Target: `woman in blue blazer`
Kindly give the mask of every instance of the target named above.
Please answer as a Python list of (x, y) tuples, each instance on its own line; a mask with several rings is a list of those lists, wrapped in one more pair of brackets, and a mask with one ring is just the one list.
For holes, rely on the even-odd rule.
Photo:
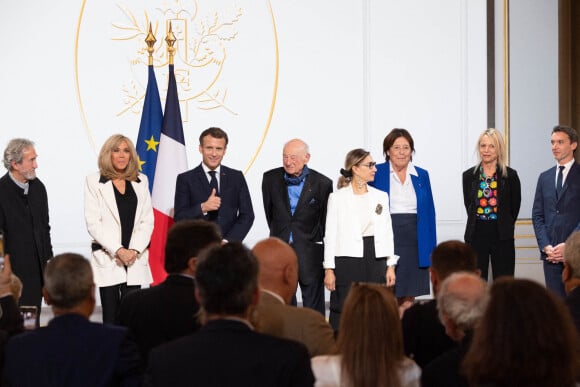
[(388, 193), (390, 200), (390, 210), (393, 226), (395, 252), (400, 258), (396, 269), (397, 282), (395, 286), (395, 293), (399, 300), (399, 304), (405, 307), (411, 306), (416, 296), (430, 294), (429, 270), (430, 264), (430, 255), (437, 242), (436, 234), (435, 210), (428, 171), (412, 165), (412, 155), (415, 151), (413, 138), (406, 129), (394, 128), (385, 138), (383, 142), (383, 150), (386, 162), (378, 165), (373, 186)]

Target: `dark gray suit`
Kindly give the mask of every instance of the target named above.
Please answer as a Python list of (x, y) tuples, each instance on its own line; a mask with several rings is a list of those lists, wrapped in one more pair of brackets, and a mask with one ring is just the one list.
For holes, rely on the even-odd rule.
[(332, 180), (310, 168), (293, 215), (291, 211), (287, 185), (284, 176), (285, 172), (283, 166), (263, 173), (262, 190), (264, 209), (271, 236), (278, 237), (288, 243), (292, 232), (292, 245), (298, 257), (299, 269), (299, 282), (302, 293), (303, 305), (325, 314), (324, 289), (324, 275), (322, 263), (324, 254), (323, 240), (325, 228), (328, 197), (332, 191)]
[(573, 163), (564, 183), (559, 198), (556, 193), (555, 183), (556, 179), (556, 170), (555, 166), (544, 172), (539, 176), (533, 205), (532, 218), (536, 237), (543, 261), (546, 286), (564, 298), (565, 293), (561, 278), (563, 263), (551, 263), (545, 260), (546, 254), (542, 251), (545, 246), (550, 245), (554, 246), (565, 241), (571, 233), (580, 229), (580, 164)]

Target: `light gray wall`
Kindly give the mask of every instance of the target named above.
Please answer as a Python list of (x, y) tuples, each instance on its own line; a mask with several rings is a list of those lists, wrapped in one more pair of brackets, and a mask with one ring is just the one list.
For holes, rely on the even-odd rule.
[(558, 0), (510, 0), (510, 165), (518, 171), (522, 184), (522, 202), (520, 218), (530, 218), (537, 179), (541, 172), (553, 166), (554, 162), (550, 146), (550, 132), (558, 122)]

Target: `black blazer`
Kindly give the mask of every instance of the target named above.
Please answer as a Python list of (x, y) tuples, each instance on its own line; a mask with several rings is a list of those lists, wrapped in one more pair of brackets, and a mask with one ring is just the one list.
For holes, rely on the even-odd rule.
[(53, 256), (50, 232), (47, 192), (45, 186), (38, 178), (30, 181), (28, 195), (24, 195), (24, 191), (12, 181), (7, 172), (0, 180), (0, 227), (4, 232), (5, 252), (10, 255), (13, 272), (23, 281), (23, 292), (20, 301), (20, 305), (35, 305), (39, 307), (42, 299), (41, 290), (43, 284), (42, 273), (47, 260)]
[(438, 315), (436, 300), (431, 300), (424, 302), (420, 302), (415, 304), (404, 312), (402, 320), (402, 326), (404, 349), (406, 355), (414, 360), (418, 366), (422, 368), (442, 353), (452, 348), (456, 347), (456, 343), (446, 335), (445, 328), (440, 321)]
[[(513, 169), (507, 166), (507, 176), (502, 176), (499, 167), (496, 172), (498, 177), (498, 232), (500, 240), (508, 240), (514, 238), (515, 224), (519, 213), (521, 202), (521, 185), (517, 172)], [(472, 241), (474, 237), (476, 221), (476, 201), (479, 182), (479, 166), (475, 169), (472, 167), (463, 172), (462, 180), (463, 182), (463, 193), (464, 203), (467, 213), (467, 222), (464, 239), (468, 243)]]
[(280, 167), (264, 173), (262, 183), (262, 192), (265, 215), (270, 231), (270, 236), (275, 236), (287, 242), (292, 232), (293, 246), (299, 258), (299, 277), (302, 283), (309, 284), (320, 278), (320, 273), (323, 269), (322, 264), (324, 252), (323, 245), (323, 240), (325, 228), (328, 197), (332, 191), (332, 180), (310, 168), (293, 216), (291, 213), (287, 188), (284, 178), (284, 168)]
[(206, 387), (237, 386), (257, 387), (262, 386), (292, 387), (313, 386), (314, 380), (306, 347), (299, 343), (255, 332), (241, 321), (224, 319), (210, 321), (196, 333), (159, 346), (151, 351), (144, 382), (145, 386), (175, 387), (184, 386), (202, 386)]
[(177, 274), (170, 274), (161, 284), (148, 288), (130, 292), (123, 299), (120, 310), (119, 323), (129, 328), (142, 353), (143, 357), (147, 359), (148, 354), (151, 349), (161, 344), (186, 335), (196, 332), (200, 327), (197, 317), (199, 305), (194, 296), (195, 287), (193, 278), (188, 277)]
[[(246, 181), (242, 172), (220, 165), (219, 194), (221, 201), (221, 206), (218, 213), (217, 223), (220, 228), (223, 238), (229, 241), (243, 241), (254, 221), (254, 214), (251, 199)], [(207, 200), (211, 192), (208, 179), (201, 165), (177, 176), (174, 207), (174, 221), (185, 219), (210, 219), (201, 212), (201, 203)]]

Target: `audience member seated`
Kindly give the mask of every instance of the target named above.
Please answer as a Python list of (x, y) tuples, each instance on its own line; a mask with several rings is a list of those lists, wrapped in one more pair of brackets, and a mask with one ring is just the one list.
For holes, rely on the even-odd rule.
[(198, 259), (196, 277), (196, 295), (201, 306), (205, 324), (198, 332), (159, 346), (151, 350), (145, 381), (145, 386), (249, 386), (270, 386), (289, 387), (312, 386), (314, 381), (307, 349), (300, 343), (255, 332), (249, 321), (250, 312), (257, 305), (260, 294), (258, 286), (258, 263), (252, 253), (239, 242), (231, 242), (221, 246), (217, 246), (203, 252)]
[[(405, 354), (411, 358), (422, 368), (440, 354), (456, 346), (455, 342), (447, 336), (438, 316), (436, 299), (421, 302), (417, 302), (403, 313), (402, 323)], [(435, 297), (437, 294), (440, 283), (452, 273), (462, 271), (473, 272), (479, 274), (476, 254), (472, 248), (463, 242), (453, 240), (440, 243), (433, 251), (431, 257), (430, 277)]]
[(57, 386), (61, 387), (120, 386), (139, 386), (142, 380), (143, 365), (136, 345), (128, 339), (129, 331), (123, 327), (101, 324), (88, 321), (95, 305), (95, 288), (91, 267), (88, 260), (77, 254), (68, 253), (59, 255), (49, 260), (45, 269), (43, 294), (45, 302), (52, 307), (52, 311), (55, 317), (46, 326), (14, 336), (8, 341), (5, 353), (6, 357), (2, 386)]
[(252, 251), (259, 263), (259, 282), (261, 293), (257, 309), (252, 317), (257, 331), (279, 337), (295, 340), (302, 343), (307, 347), (311, 357), (335, 352), (334, 330), (320, 313), (309, 308), (298, 308), (290, 305), (297, 288), (298, 278), (298, 262), (296, 253), (287, 243), (274, 237), (257, 242)]
[(509, 387), (514, 386), (557, 387), (573, 387), (579, 379), (580, 359), (578, 349), (578, 338), (571, 318), (563, 302), (554, 294), (538, 283), (525, 279), (500, 278), (491, 285), (489, 302), (483, 316), (475, 330), (472, 343), (466, 355), (463, 366), (470, 385), (477, 386)]
[[(4, 255), (4, 265), (0, 267), (0, 371), (3, 367), (4, 361), (4, 348), (9, 337), (24, 331), (23, 322), (17, 303), (18, 301), (16, 297), (19, 293), (19, 289), (14, 287), (14, 278), (18, 278), (12, 272), (9, 255)], [(20, 292), (22, 288), (21, 281), (20, 283)]]
[[(3, 344), (8, 337), (24, 331), (23, 320), (17, 304), (22, 288), (22, 284), (18, 278), (12, 272), (10, 259), (9, 255), (4, 255), (4, 265), (0, 267), (0, 336)], [(15, 284), (15, 277), (20, 284), (19, 289)], [(4, 353), (2, 352), (0, 356)]]
[(197, 314), (199, 310), (199, 305), (194, 294), (195, 285), (194, 281), (197, 257), (202, 249), (212, 245), (221, 244), (222, 237), (215, 223), (203, 220), (186, 220), (175, 223), (169, 230), (165, 248), (165, 269), (169, 275), (164, 282), (156, 286), (128, 293), (122, 301), (119, 319), (121, 325), (127, 326), (133, 335), (146, 361), (150, 349), (161, 344), (197, 331), (200, 327)]
[(567, 296), (565, 302), (571, 314), (577, 330), (580, 335), (580, 231), (576, 231), (569, 236), (565, 243), (564, 260), (564, 266), (562, 274), (562, 278)]
[(315, 386), (399, 387), (419, 387), (421, 370), (413, 361), (404, 355), (398, 305), (394, 296), (386, 287), (376, 284), (367, 284), (354, 282), (349, 292), (343, 307), (338, 334), (338, 355), (317, 356), (312, 359), (312, 367), (316, 380)]
[(467, 381), (460, 371), (461, 363), (470, 345), (475, 326), (483, 314), (487, 300), (487, 284), (479, 274), (462, 272), (452, 274), (441, 283), (437, 297), (437, 305), (440, 319), (448, 336), (454, 341), (459, 343), (458, 347), (449, 350), (436, 358), (423, 368), (421, 379), (423, 387), (468, 387)]

